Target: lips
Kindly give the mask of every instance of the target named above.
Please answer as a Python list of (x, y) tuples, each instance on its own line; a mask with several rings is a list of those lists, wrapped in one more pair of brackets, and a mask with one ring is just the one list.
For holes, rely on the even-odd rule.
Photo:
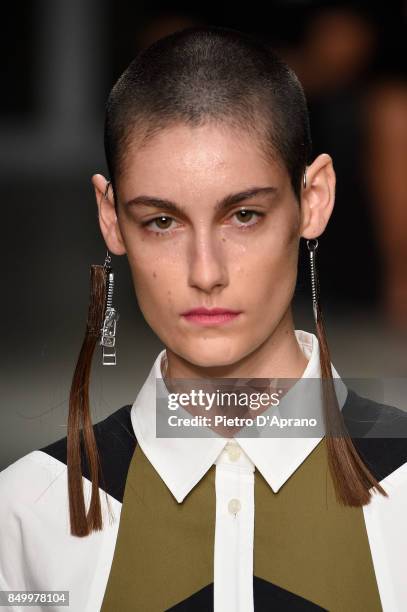
[(233, 321), (239, 317), (241, 311), (237, 311), (223, 308), (216, 308), (208, 309), (204, 307), (199, 307), (182, 313), (184, 320), (194, 325), (214, 327), (227, 324)]
[(238, 314), (241, 312), (239, 311), (229, 309), (219, 308), (208, 309), (204, 307), (198, 307), (200, 308), (195, 308), (188, 311), (183, 312), (182, 315), (186, 316), (203, 315), (212, 316), (226, 314)]

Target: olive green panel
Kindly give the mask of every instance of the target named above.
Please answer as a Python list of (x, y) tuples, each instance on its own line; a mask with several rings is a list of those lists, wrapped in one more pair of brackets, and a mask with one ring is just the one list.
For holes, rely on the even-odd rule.
[(181, 503), (177, 501), (137, 444), (129, 467), (120, 520), (119, 531), (111, 570), (101, 610), (107, 612), (134, 610), (145, 612), (156, 612), (176, 604), (213, 581), (214, 534), (216, 510), (215, 501), (215, 468), (214, 464)]
[(362, 508), (346, 507), (337, 502), (330, 472), (328, 468), (326, 439), (324, 438), (276, 494), (271, 494), (271, 489), (263, 477), (256, 471), (255, 494), (254, 574), (315, 603), (333, 612), (359, 612), (366, 610), (370, 612), (382, 612)]

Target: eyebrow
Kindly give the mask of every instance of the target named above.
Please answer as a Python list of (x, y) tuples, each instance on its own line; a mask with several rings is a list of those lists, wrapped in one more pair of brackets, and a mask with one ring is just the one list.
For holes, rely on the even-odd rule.
[[(253, 187), (243, 191), (226, 195), (226, 196), (215, 203), (215, 212), (223, 211), (240, 202), (259, 195), (271, 194), (275, 195), (278, 190), (277, 187), (271, 186), (264, 187)], [(185, 211), (183, 207), (176, 203), (168, 199), (145, 195), (140, 195), (124, 203), (124, 207), (129, 207), (137, 205), (147, 205), (152, 207), (166, 210), (175, 213), (183, 214)]]

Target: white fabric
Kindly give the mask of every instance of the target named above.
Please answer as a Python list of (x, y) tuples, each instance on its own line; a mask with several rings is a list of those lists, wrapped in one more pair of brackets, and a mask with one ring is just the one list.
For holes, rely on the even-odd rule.
[[(42, 451), (33, 451), (12, 464), (0, 473), (0, 590), (68, 590), (70, 594), (70, 607), (57, 606), (35, 607), (17, 606), (0, 608), (12, 612), (25, 612), (29, 610), (94, 612), (100, 609), (110, 571), (117, 535), (121, 508), (121, 504), (109, 495), (108, 498), (114, 521), (109, 522), (105, 493), (100, 494), (104, 527), (102, 531), (92, 533), (86, 538), (71, 537), (69, 522), (69, 509), (67, 501), (67, 466)], [(91, 482), (83, 477), (86, 504), (90, 500)]]

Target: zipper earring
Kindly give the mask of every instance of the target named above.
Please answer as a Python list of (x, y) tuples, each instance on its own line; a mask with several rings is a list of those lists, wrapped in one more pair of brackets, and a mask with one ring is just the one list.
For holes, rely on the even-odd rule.
[[(92, 339), (92, 351), (99, 338), (99, 345), (103, 347), (103, 354), (102, 365), (116, 365), (116, 326), (119, 319), (119, 312), (113, 306), (114, 274), (111, 264), (111, 257), (107, 249), (104, 265), (92, 264), (90, 268), (90, 298), (88, 310), (88, 315), (86, 328), (87, 336)], [(105, 191), (102, 197), (107, 198), (110, 181), (108, 181)]]
[(310, 258), (311, 278), (312, 298), (314, 319), (316, 325), (319, 318), (319, 281), (316, 263), (316, 251), (318, 247), (318, 239), (312, 239), (307, 241), (307, 245), (309, 252)]
[(107, 250), (104, 266), (106, 290), (106, 299), (103, 323), (101, 334), (100, 344), (103, 348), (103, 365), (116, 365), (116, 326), (120, 316), (118, 310), (112, 306), (114, 283), (114, 273), (110, 263), (112, 258)]
[[(111, 257), (107, 249), (104, 265), (105, 281), (105, 295), (106, 295), (104, 312), (103, 325), (101, 331), (101, 335), (100, 344), (103, 348), (103, 357), (102, 361), (103, 365), (116, 365), (116, 326), (120, 316), (116, 308), (112, 306), (114, 285), (114, 273), (111, 264)], [(112, 182), (109, 180), (106, 185), (105, 191), (103, 197), (107, 199), (109, 187)]]

